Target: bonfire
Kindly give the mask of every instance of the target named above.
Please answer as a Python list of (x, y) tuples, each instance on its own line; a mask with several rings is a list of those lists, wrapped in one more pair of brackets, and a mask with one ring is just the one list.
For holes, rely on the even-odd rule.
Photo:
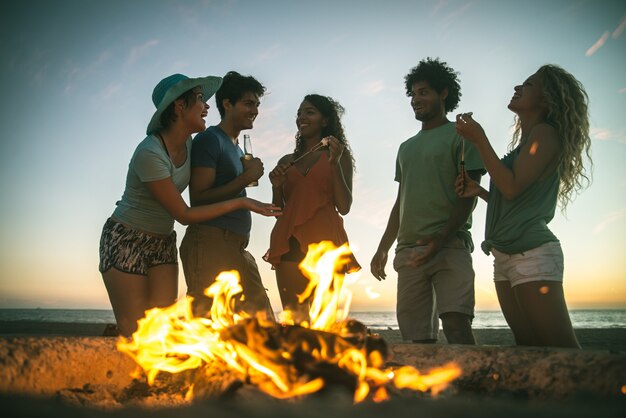
[(296, 320), (297, 315), (291, 312), (283, 312), (278, 323), (259, 314), (254, 316), (235, 310), (236, 302), (242, 298), (242, 289), (237, 271), (222, 272), (204, 293), (214, 300), (208, 317), (193, 316), (192, 298), (188, 297), (169, 307), (149, 310), (130, 339), (121, 338), (117, 345), (119, 350), (131, 356), (145, 373), (149, 384), (154, 384), (157, 375), (162, 372), (174, 374), (193, 370), (195, 378), (186, 386), (188, 400), (194, 397), (194, 387), (220, 370), (228, 370), (241, 382), (253, 385), (261, 391), (275, 398), (282, 399), (304, 396), (337, 386), (347, 388), (353, 395), (354, 403), (366, 400), (379, 401), (389, 399), (390, 389), (404, 389), (429, 393), (435, 395), (461, 374), (460, 368), (452, 363), (423, 374), (411, 366), (388, 367), (389, 355), (385, 341), (376, 335), (370, 334), (364, 325), (349, 318), (350, 293), (344, 286), (344, 272), (351, 253), (347, 244), (336, 248), (330, 241), (310, 245), (307, 255), (299, 266), (310, 282), (299, 298), (309, 305), (308, 319)]

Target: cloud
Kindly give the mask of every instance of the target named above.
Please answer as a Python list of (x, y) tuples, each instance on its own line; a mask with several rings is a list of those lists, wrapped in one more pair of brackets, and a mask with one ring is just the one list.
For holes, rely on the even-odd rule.
[(140, 58), (144, 55), (152, 48), (159, 44), (159, 40), (150, 40), (142, 45), (134, 47), (130, 50), (128, 61), (128, 64), (133, 64)]
[(609, 225), (614, 223), (620, 220), (626, 216), (626, 207), (619, 210), (611, 213), (607, 215), (607, 217), (598, 224), (597, 224), (593, 230), (593, 234), (596, 235), (604, 231)]
[(370, 96), (375, 95), (379, 93), (384, 90), (385, 90), (385, 85), (384, 81), (380, 80), (375, 80), (377, 81), (373, 81), (366, 83), (362, 90), (363, 94)]
[(615, 132), (609, 129), (605, 128), (592, 128), (590, 131), (590, 135), (592, 139), (596, 140), (605, 141), (613, 141), (621, 143), (626, 143), (626, 131), (624, 130), (619, 132)]
[(591, 136), (593, 139), (602, 140), (608, 140), (610, 139), (612, 134), (610, 130), (605, 128), (592, 128), (590, 132)]
[[(369, 187), (363, 184), (358, 173), (356, 174), (354, 184), (354, 203), (350, 217), (371, 226), (379, 230), (384, 230), (387, 224), (391, 210), (395, 202), (395, 196), (384, 200), (380, 198), (381, 192), (377, 189)], [(358, 202), (366, 202), (362, 204)]]
[(624, 16), (623, 16), (617, 28), (613, 31), (612, 36), (615, 40), (616, 39), (619, 37), (626, 27), (626, 15)]
[(279, 128), (270, 129), (255, 129), (254, 136), (251, 136), (254, 154), (260, 157), (264, 161), (266, 173), (273, 169), (275, 164), (280, 157), (293, 152), (295, 144), (294, 134), (295, 129)]
[(179, 72), (183, 73), (185, 72), (192, 67), (192, 63), (188, 61), (184, 60), (177, 60), (179, 61), (174, 61), (172, 64), (172, 72)]
[(364, 75), (370, 72), (378, 66), (377, 64), (371, 64), (355, 70), (355, 75)]
[(618, 90), (618, 92), (619, 94), (626, 93), (626, 88), (622, 88)]
[[(468, 2), (463, 5), (459, 7), (454, 9), (443, 18), (442, 26), (446, 30), (457, 23), (457, 20), (472, 6), (472, 2)], [(444, 6), (447, 3), (443, 2), (440, 6)]]
[(65, 86), (64, 93), (67, 94), (71, 93), (74, 90), (77, 78), (81, 72), (81, 68), (76, 66), (72, 66), (69, 70), (66, 71), (68, 80)]
[(380, 298), (381, 294), (377, 292), (371, 287), (369, 286), (365, 288), (365, 292), (368, 298), (373, 300), (376, 299)]
[(431, 17), (435, 16), (439, 11), (440, 9), (446, 5), (447, 1), (448, 0), (437, 0), (434, 5), (430, 16)]
[(605, 44), (609, 37), (609, 32), (605, 31), (603, 35), (586, 51), (585, 55), (587, 56), (591, 56)]
[(89, 67), (89, 68), (94, 69), (98, 68), (109, 60), (111, 56), (111, 52), (107, 50), (105, 50), (100, 53), (100, 54), (96, 59)]
[(44, 64), (46, 65), (42, 65), (34, 75), (33, 78), (33, 82), (37, 85), (41, 86), (44, 82), (47, 76), (48, 64)]
[(281, 50), (281, 45), (279, 44), (275, 44), (257, 54), (256, 61), (259, 62), (265, 62), (271, 60), (272, 60), (277, 57)]
[(122, 86), (122, 84), (118, 83), (111, 83), (103, 89), (100, 95), (102, 99), (106, 100), (109, 99), (114, 96), (121, 90)]

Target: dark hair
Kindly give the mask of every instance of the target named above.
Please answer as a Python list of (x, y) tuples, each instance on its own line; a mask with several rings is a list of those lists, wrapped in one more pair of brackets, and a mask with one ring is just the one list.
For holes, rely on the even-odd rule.
[(450, 112), (457, 107), (461, 97), (460, 86), (458, 77), (459, 73), (455, 71), (444, 62), (440, 61), (439, 58), (433, 59), (429, 57), (419, 62), (417, 66), (411, 69), (410, 73), (405, 76), (405, 87), (407, 96), (411, 96), (413, 84), (420, 81), (426, 81), (436, 92), (441, 93), (444, 89), (448, 89), (448, 94), (444, 102), (446, 112)]
[(266, 88), (257, 80), (251, 76), (243, 76), (237, 72), (233, 71), (229, 71), (224, 77), (221, 85), (215, 95), (216, 105), (222, 119), (225, 115), (225, 110), (223, 104), (223, 99), (228, 99), (231, 104), (235, 104), (247, 92), (251, 92), (262, 98), (266, 90)]
[(166, 130), (176, 121), (177, 117), (174, 110), (176, 100), (184, 99), (187, 108), (195, 104), (197, 99), (196, 89), (195, 87), (185, 92), (175, 99), (161, 114), (159, 119), (160, 125), (160, 130)]
[[(340, 141), (345, 147), (344, 152), (348, 153), (352, 161), (353, 170), (355, 166), (355, 161), (350, 147), (345, 136), (341, 120), (345, 110), (339, 103), (330, 97), (317, 94), (309, 94), (304, 97), (303, 101), (309, 102), (321, 113), (323, 117), (327, 119), (327, 124), (322, 130), (322, 138), (332, 135)], [(297, 132), (296, 137), (296, 144), (294, 152), (295, 159), (307, 150), (304, 149), (304, 141)]]

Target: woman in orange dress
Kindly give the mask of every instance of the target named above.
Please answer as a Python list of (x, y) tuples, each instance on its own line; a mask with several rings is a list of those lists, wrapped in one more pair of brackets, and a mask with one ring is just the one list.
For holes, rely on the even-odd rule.
[[(308, 307), (299, 305), (297, 295), (303, 292), (309, 282), (300, 271), (298, 266), (306, 254), (309, 244), (328, 240), (339, 246), (348, 241), (341, 216), (349, 212), (352, 202), (352, 183), (354, 168), (354, 159), (344, 134), (340, 119), (344, 108), (331, 98), (311, 93), (305, 97), (297, 112), (296, 124), (298, 129), (294, 152), (281, 158), (269, 175), (273, 191), (273, 203), (283, 208), (283, 215), (278, 219), (271, 233), (270, 247), (264, 259), (272, 264), (275, 271), (283, 309), (304, 314)], [(347, 268), (347, 272), (359, 271), (360, 267), (353, 257)]]

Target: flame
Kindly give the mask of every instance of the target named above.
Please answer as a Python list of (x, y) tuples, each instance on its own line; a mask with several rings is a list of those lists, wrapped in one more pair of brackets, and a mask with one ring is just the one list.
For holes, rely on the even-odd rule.
[[(249, 382), (271, 396), (282, 399), (305, 395), (316, 392), (327, 386), (334, 376), (352, 389), (354, 401), (359, 402), (368, 399), (378, 402), (388, 399), (388, 386), (436, 394), (461, 374), (460, 368), (452, 363), (424, 375), (412, 367), (383, 368), (386, 356), (384, 340), (367, 334), (367, 329), (361, 324), (348, 318), (351, 295), (344, 287), (344, 275), (351, 256), (348, 244), (336, 248), (331, 242), (324, 241), (309, 246), (309, 251), (299, 267), (309, 279), (309, 285), (299, 297), (301, 303), (306, 302), (310, 304), (308, 320), (297, 322), (292, 312), (283, 312), (281, 324), (277, 324), (261, 315), (254, 317), (235, 310), (235, 303), (242, 293), (238, 271), (222, 272), (205, 292), (213, 301), (209, 317), (195, 317), (192, 312), (192, 298), (188, 297), (169, 307), (150, 309), (138, 324), (138, 329), (130, 339), (122, 338), (118, 341), (117, 348), (132, 357), (145, 372), (149, 384), (153, 384), (159, 372), (178, 373), (188, 370), (199, 370), (217, 362), (227, 366), (242, 381)], [(186, 400), (194, 397), (194, 389), (192, 384), (186, 395)]]

